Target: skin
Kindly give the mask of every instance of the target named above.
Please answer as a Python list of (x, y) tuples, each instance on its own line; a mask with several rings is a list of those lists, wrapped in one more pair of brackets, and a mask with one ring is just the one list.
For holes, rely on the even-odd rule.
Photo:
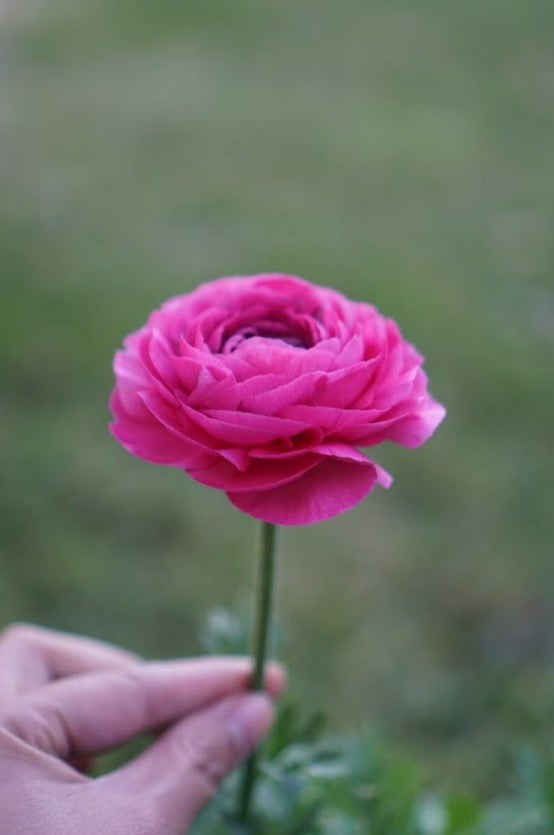
[[(267, 731), (273, 718), (273, 701), (284, 685), (284, 672), (277, 665), (268, 665), (265, 694), (247, 693), (251, 667), (247, 659), (213, 658), (158, 662), (143, 661), (124, 650), (95, 641), (22, 624), (11, 626), (0, 634), (0, 819), (4, 835), (177, 835), (183, 835), (198, 812), (214, 794), (223, 778), (249, 755)], [(132, 761), (108, 775), (93, 779), (80, 770), (91, 758), (150, 730), (157, 734), (149, 748)]]

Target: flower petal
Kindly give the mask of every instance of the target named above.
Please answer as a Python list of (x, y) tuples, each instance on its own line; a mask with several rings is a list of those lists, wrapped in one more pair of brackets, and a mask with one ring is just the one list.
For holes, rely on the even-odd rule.
[(296, 480), (271, 490), (248, 492), (227, 492), (228, 498), (235, 507), (263, 521), (276, 524), (295, 525), (315, 523), (347, 511), (362, 500), (378, 482), (385, 487), (390, 486), (391, 478), (386, 472), (367, 459), (365, 464), (360, 462), (335, 458), (324, 458), (321, 463)]
[(185, 467), (189, 475), (199, 482), (209, 486), (227, 491), (257, 492), (275, 488), (297, 479), (312, 468), (316, 467), (321, 459), (318, 455), (309, 453), (291, 458), (277, 458), (269, 460), (252, 460), (246, 469), (239, 469), (222, 454), (217, 458), (213, 458), (200, 466)]
[(446, 415), (446, 410), (444, 406), (430, 398), (426, 398), (424, 405), (415, 412), (394, 424), (386, 433), (386, 438), (410, 448), (421, 446), (425, 441), (429, 439)]
[(183, 411), (189, 419), (214, 438), (227, 444), (246, 446), (268, 443), (274, 440), (282, 438), (288, 438), (306, 431), (310, 426), (300, 421), (246, 412), (233, 411), (224, 409), (210, 409), (203, 412), (197, 411), (191, 408), (186, 404), (181, 404)]
[(121, 419), (116, 419), (109, 424), (110, 432), (122, 445), (128, 451), (137, 456), (150, 462), (183, 468), (192, 467), (206, 467), (209, 463), (213, 454), (193, 442), (175, 436), (159, 423), (143, 423)]

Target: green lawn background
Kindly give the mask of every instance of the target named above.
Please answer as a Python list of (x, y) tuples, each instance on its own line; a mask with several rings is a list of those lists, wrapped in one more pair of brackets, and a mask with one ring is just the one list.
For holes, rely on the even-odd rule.
[(148, 465), (124, 453), (107, 433), (112, 352), (161, 300), (220, 274), (289, 271), (369, 301), (399, 321), (406, 335), (425, 353), (434, 395), (448, 406), (449, 418), (426, 448), (415, 451), (383, 446), (374, 456), (397, 478), (391, 492), (378, 491), (347, 515), (316, 526), (282, 532), (279, 602), (286, 654), (295, 688), (331, 713), (336, 726), (377, 725), (420, 755), (429, 769), (447, 783), (488, 786), (501, 780), (503, 757), (522, 737), (554, 738), (553, 385), (554, 145), (554, 4), (540, 0), (371, 0), (197, 0), (71, 0), (0, 0), (0, 482), (0, 624), (22, 618), (123, 643), (142, 653), (168, 656), (197, 650), (197, 628), (208, 606), (248, 603), (255, 525), (230, 507), (223, 496), (193, 483), (182, 473)]

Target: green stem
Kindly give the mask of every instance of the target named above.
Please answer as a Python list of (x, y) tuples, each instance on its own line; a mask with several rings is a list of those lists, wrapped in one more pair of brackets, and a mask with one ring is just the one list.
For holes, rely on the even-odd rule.
[[(256, 598), (256, 617), (252, 639), (252, 654), (254, 662), (254, 667), (251, 685), (252, 690), (262, 690), (264, 685), (264, 669), (266, 657), (272, 603), (275, 562), (275, 526), (270, 523), (262, 522)], [(239, 813), (241, 820), (246, 821), (249, 815), (252, 794), (256, 778), (258, 762), (258, 753), (254, 752), (245, 765), (239, 803)]]

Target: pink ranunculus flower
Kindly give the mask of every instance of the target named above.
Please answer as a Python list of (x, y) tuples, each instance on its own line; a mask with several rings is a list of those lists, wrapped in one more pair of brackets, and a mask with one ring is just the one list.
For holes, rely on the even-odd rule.
[(257, 276), (220, 278), (187, 294), (170, 299), (151, 314), (145, 326), (127, 337), (114, 362), (116, 381), (110, 404), (114, 419), (110, 430), (127, 450), (146, 460), (183, 469), (196, 481), (224, 491), (235, 507), (265, 522), (292, 525), (316, 522), (348, 510), (362, 500), (377, 483), (388, 488), (393, 478), (358, 450), (388, 440), (414, 448), (428, 439), (445, 415), (445, 408), (429, 396), (422, 356), (403, 337), (396, 323), (368, 304), (351, 301), (341, 294), (290, 275), (262, 274)]

